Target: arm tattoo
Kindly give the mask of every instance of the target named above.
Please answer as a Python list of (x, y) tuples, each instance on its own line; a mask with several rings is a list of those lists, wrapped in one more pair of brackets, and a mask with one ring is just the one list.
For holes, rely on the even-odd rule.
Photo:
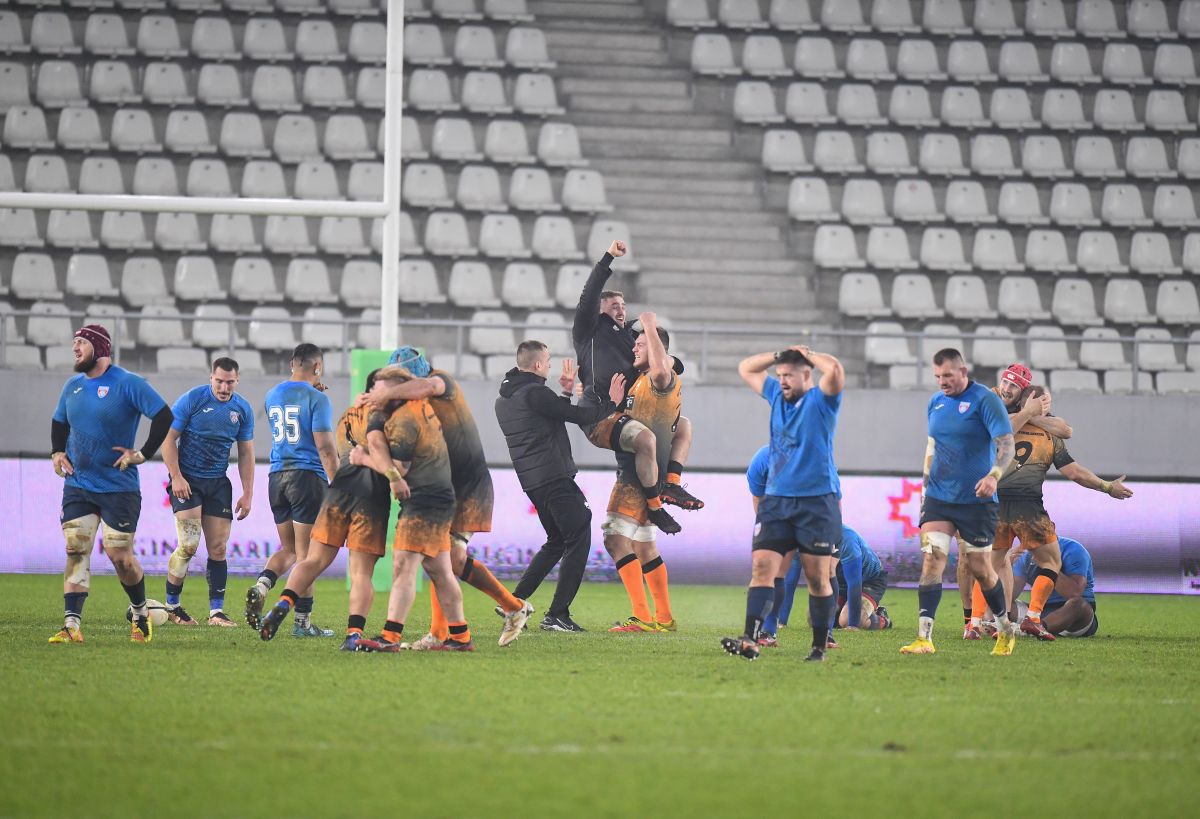
[(1006, 468), (1012, 460), (1015, 454), (1015, 442), (1013, 434), (1010, 433), (999, 436), (994, 439), (996, 446), (996, 457), (994, 465), (1002, 470)]

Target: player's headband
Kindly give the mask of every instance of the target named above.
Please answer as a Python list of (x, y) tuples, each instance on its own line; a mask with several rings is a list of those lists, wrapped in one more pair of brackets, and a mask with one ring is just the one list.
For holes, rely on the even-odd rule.
[(111, 340), (107, 331), (103, 326), (96, 324), (83, 326), (75, 332), (74, 337), (86, 339), (93, 347), (96, 359), (111, 357)]
[(1021, 365), (1014, 364), (1009, 366), (1002, 375), (1002, 380), (1006, 380), (1018, 387), (1024, 389), (1030, 386), (1032, 382), (1032, 374), (1029, 369)]
[(389, 364), (398, 364), (408, 370), (414, 377), (425, 378), (430, 375), (432, 368), (430, 364), (420, 351), (411, 346), (403, 346), (394, 350), (389, 359)]

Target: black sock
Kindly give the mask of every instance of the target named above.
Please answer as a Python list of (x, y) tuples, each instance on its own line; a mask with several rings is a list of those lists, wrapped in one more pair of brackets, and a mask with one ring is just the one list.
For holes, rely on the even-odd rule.
[(394, 643), (399, 641), (404, 629), (404, 624), (389, 620), (385, 622), (383, 630), (383, 635), (386, 640)]
[(668, 476), (673, 475), (681, 475), (684, 469), (683, 465), (679, 462), (674, 460), (669, 460), (667, 468), (667, 472)]
[(473, 558), (468, 555), (465, 560), (464, 567), (459, 577), (463, 582), (468, 582), (473, 570), (474, 562)]
[(85, 602), (89, 592), (75, 592), (73, 593), (64, 593), (64, 611), (65, 619), (69, 620), (73, 618), (75, 627), (78, 627), (78, 623), (82, 617)]
[(934, 584), (924, 585), (918, 586), (919, 616), (924, 617), (935, 618), (942, 594), (943, 588), (941, 582)]
[(366, 617), (361, 615), (349, 615), (347, 625), (347, 630), (357, 629), (360, 633), (365, 629)]
[(968, 607), (964, 607), (963, 610), (964, 625), (969, 625), (971, 621), (972, 615), (972, 608)]
[(660, 498), (661, 492), (658, 483), (651, 486), (641, 486), (644, 496), (647, 500)]
[(314, 604), (314, 597), (301, 597), (297, 599), (296, 608), (296, 614), (308, 614), (312, 612)]
[(747, 603), (744, 636), (751, 640), (757, 640), (760, 633), (763, 621), (770, 612), (773, 604), (774, 586), (750, 586), (747, 592)]
[(206, 565), (206, 577), (208, 585), (210, 604), (210, 610), (222, 610), (225, 596), (228, 574), (228, 560), (216, 560), (209, 558)]
[(145, 589), (145, 579), (143, 574), (136, 583), (128, 585), (121, 583), (129, 599), (132, 606), (135, 610), (144, 608), (146, 600)]
[(829, 614), (830, 604), (836, 602), (832, 594), (824, 596), (816, 596), (809, 593), (809, 617), (812, 624), (812, 631), (813, 635), (812, 648), (825, 649), (828, 640), (830, 628), (830, 621)]
[(998, 581), (989, 589), (983, 590), (983, 595), (988, 606), (992, 611), (998, 621), (1007, 616), (1007, 606), (1005, 601), (1003, 587), (1002, 583)]
[(165, 584), (166, 596), (166, 603), (173, 606), (179, 604), (183, 586), (183, 582), (176, 584), (167, 580)]
[(269, 591), (275, 584), (278, 578), (278, 574), (275, 572), (265, 568), (258, 576), (258, 581), (266, 581), (265, 585)]

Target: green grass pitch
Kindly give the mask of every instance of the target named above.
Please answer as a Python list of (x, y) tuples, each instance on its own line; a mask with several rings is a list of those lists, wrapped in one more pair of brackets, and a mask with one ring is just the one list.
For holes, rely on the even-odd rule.
[[(1043, 645), (1024, 638), (1011, 658), (989, 657), (990, 644), (962, 643), (957, 595), (946, 593), (934, 657), (902, 657), (897, 648), (911, 638), (916, 618), (913, 592), (890, 592), (887, 602), (898, 624), (893, 632), (847, 634), (824, 666), (801, 663), (807, 641), (803, 629), (783, 630), (783, 645), (752, 664), (723, 654), (717, 640), (741, 629), (743, 588), (682, 586), (671, 589), (681, 629), (677, 634), (606, 634), (602, 629), (627, 611), (623, 590), (616, 584), (584, 585), (574, 613), (589, 634), (547, 634), (533, 628), (506, 650), (495, 645), (500, 623), (486, 598), (467, 588), (465, 595), (479, 650), (474, 655), (361, 655), (336, 652), (338, 640), (294, 640), (287, 630), (267, 645), (248, 629), (160, 627), (148, 647), (129, 644), (123, 592), (113, 577), (97, 578), (86, 610), (84, 646), (49, 646), (45, 640), (60, 625), (60, 578), (0, 575), (0, 816), (111, 817), (408, 816), (468, 817), (715, 816), (1029, 817), (1195, 815), (1200, 768), (1200, 659), (1196, 600), (1177, 597), (1101, 596), (1099, 637)], [(341, 633), (347, 604), (343, 582), (330, 580), (319, 584), (315, 620)], [(203, 578), (192, 577), (183, 602), (202, 609)], [(408, 630), (416, 638), (427, 619), (427, 602), (420, 597)], [(248, 580), (230, 581), (231, 613), (241, 620), (240, 601)], [(378, 599), (368, 630), (382, 623), (383, 601)], [(161, 578), (151, 579), (150, 596), (161, 597)], [(544, 588), (533, 602), (543, 609), (550, 596)]]

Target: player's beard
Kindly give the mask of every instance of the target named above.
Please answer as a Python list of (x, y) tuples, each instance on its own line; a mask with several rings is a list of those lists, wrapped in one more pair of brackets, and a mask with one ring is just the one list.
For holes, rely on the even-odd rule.
[(85, 373), (90, 371), (96, 364), (96, 358), (94, 353), (75, 364), (73, 368), (76, 373)]

